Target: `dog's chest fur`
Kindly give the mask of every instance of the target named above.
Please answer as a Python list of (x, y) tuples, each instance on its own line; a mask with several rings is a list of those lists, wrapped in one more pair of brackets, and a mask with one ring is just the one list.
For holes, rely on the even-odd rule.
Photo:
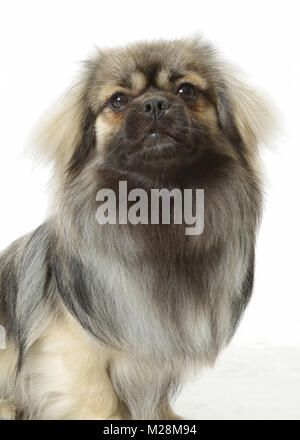
[(133, 234), (125, 227), (120, 229), (107, 225), (99, 236), (90, 241), (79, 254), (66, 253), (53, 257), (54, 273), (62, 299), (81, 324), (102, 342), (110, 346), (161, 358), (168, 358), (174, 356), (213, 361), (221, 346), (228, 340), (234, 324), (233, 305), (236, 301), (243, 303), (243, 283), (248, 269), (250, 257), (246, 242), (242, 244), (237, 236), (229, 237), (226, 243), (218, 241), (205, 249), (204, 239), (202, 247), (194, 241), (201, 241), (201, 237), (185, 237), (179, 229), (175, 231), (168, 225), (165, 229), (137, 228)]

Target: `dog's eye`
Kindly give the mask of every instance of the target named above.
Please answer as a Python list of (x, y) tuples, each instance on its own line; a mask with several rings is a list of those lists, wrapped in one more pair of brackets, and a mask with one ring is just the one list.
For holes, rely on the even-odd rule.
[(110, 99), (110, 103), (113, 108), (114, 109), (118, 110), (122, 110), (128, 103), (129, 99), (127, 95), (124, 93), (115, 93)]
[(196, 93), (197, 91), (195, 86), (189, 83), (183, 83), (185, 84), (181, 84), (177, 91), (177, 94), (182, 98), (188, 101), (191, 100), (196, 97)]

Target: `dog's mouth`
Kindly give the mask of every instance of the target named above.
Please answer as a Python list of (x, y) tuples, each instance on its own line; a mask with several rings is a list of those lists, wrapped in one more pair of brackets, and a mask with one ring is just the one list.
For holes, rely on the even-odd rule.
[(160, 124), (156, 123), (130, 133), (131, 136), (123, 136), (123, 142), (115, 142), (118, 147), (115, 151), (113, 147), (108, 149), (115, 152), (108, 155), (107, 163), (115, 166), (120, 172), (133, 172), (155, 178), (163, 173), (165, 177), (173, 174), (194, 160), (196, 148), (193, 147), (188, 129), (180, 130), (173, 124), (169, 127), (164, 124)]
[(133, 155), (134, 162), (139, 167), (143, 168), (147, 167), (159, 169), (162, 167), (164, 168), (172, 166), (173, 162), (178, 161), (179, 158), (184, 155), (184, 145), (182, 141), (168, 132), (160, 130), (157, 130), (145, 133), (138, 145), (138, 149)]
[(173, 136), (169, 133), (165, 131), (159, 130), (152, 130), (144, 136), (142, 143), (142, 149), (146, 152), (160, 155), (167, 152), (167, 150), (172, 149), (179, 144), (180, 144), (180, 140)]

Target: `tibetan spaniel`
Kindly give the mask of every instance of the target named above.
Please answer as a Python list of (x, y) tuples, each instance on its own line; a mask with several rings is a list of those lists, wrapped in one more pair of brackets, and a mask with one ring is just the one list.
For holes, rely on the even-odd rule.
[[(43, 119), (36, 136), (40, 154), (53, 163), (53, 199), (48, 219), (35, 230), (18, 239), (0, 254), (0, 320), (2, 339), (0, 350), (0, 419), (178, 419), (170, 405), (187, 378), (199, 369), (214, 363), (219, 353), (230, 342), (250, 297), (253, 284), (255, 244), (262, 206), (262, 189), (259, 160), (259, 146), (265, 142), (273, 126), (268, 102), (242, 80), (236, 69), (222, 59), (212, 46), (201, 39), (190, 39), (136, 43), (126, 47), (100, 50), (86, 61), (78, 79)], [(185, 234), (185, 224), (158, 222), (97, 222), (98, 191), (105, 188), (113, 192), (119, 201), (119, 182), (126, 182), (128, 190), (139, 188), (148, 194), (154, 189), (204, 190), (204, 226), (201, 234)]]

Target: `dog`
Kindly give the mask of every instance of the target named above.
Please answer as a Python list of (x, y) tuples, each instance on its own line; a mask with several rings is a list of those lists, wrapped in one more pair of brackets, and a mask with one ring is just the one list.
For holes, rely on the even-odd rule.
[[(0, 351), (0, 417), (8, 419), (173, 419), (181, 418), (172, 411), (172, 401), (191, 374), (201, 368), (213, 365), (219, 353), (231, 340), (251, 295), (253, 284), (256, 237), (262, 210), (263, 180), (261, 176), (259, 146), (266, 143), (272, 130), (272, 114), (268, 101), (243, 80), (235, 67), (224, 61), (215, 49), (200, 37), (169, 41), (142, 42), (119, 48), (99, 50), (86, 61), (79, 77), (54, 107), (44, 117), (36, 136), (39, 153), (53, 164), (54, 195), (48, 219), (37, 229), (12, 243), (0, 256), (0, 323), (6, 334), (6, 345)], [(153, 189), (204, 189), (204, 229), (200, 235), (186, 235), (182, 224), (108, 223), (99, 224), (96, 217), (98, 207), (97, 192), (104, 187), (118, 194), (118, 184), (124, 180), (130, 189), (141, 188), (148, 194)]]

